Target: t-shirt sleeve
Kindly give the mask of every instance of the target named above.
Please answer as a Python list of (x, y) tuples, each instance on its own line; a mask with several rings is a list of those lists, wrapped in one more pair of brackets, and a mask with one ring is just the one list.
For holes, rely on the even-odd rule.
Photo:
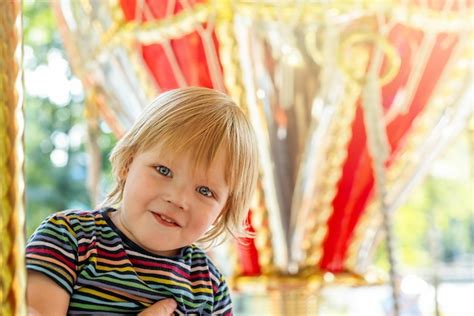
[(63, 288), (71, 295), (76, 278), (77, 256), (78, 250), (76, 234), (67, 216), (62, 213), (57, 213), (47, 218), (37, 229), (28, 241), (26, 248), (26, 266), (27, 270), (33, 270), (44, 274), (50, 278)]
[(229, 290), (224, 278), (221, 274), (217, 283), (217, 289), (214, 298), (213, 315), (226, 315), (224, 316), (232, 315), (232, 303)]

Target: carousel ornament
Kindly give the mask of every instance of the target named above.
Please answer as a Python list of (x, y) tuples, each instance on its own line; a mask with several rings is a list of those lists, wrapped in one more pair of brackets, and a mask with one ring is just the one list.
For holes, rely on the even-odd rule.
[[(150, 0), (84, 1), (65, 0), (55, 4), (64, 40), (76, 73), (82, 79), (87, 90), (94, 91), (91, 103), (119, 137), (152, 97), (162, 91), (178, 87), (198, 85), (227, 91), (245, 110), (256, 130), (261, 156), (261, 176), (250, 219), (256, 238), (238, 246), (229, 246), (233, 257), (231, 279), (235, 289), (244, 292), (253, 289), (275, 290), (281, 298), (283, 288), (303, 290), (301, 298), (316, 294), (321, 286), (330, 282), (366, 284), (372, 255), (381, 234), (385, 232), (391, 245), (390, 217), (421, 177), (432, 159), (463, 127), (473, 111), (468, 101), (472, 96), (472, 25), (473, 8), (471, 2), (449, 0), (430, 3), (415, 1), (311, 1), (292, 3), (285, 1), (154, 1)], [(298, 292), (286, 291), (290, 296)]]
[[(433, 1), (309, 1), (294, 3), (283, 1), (159, 1), (147, 0), (81, 1), (65, 0), (54, 4), (73, 69), (81, 79), (87, 92), (89, 118), (95, 118), (98, 111), (117, 136), (121, 136), (145, 105), (160, 91), (187, 85), (199, 85), (225, 90), (241, 104), (253, 122), (261, 143), (262, 174), (250, 219), (257, 238), (243, 245), (232, 247), (234, 270), (230, 273), (235, 289), (248, 293), (263, 290), (270, 299), (284, 303), (271, 305), (274, 313), (315, 313), (320, 286), (332, 283), (363, 284), (368, 281), (367, 273), (375, 247), (382, 233), (390, 234), (389, 217), (419, 181), (433, 159), (472, 118), (473, 79), (472, 44), (474, 31), (472, 26), (473, 10), (472, 1), (449, 0)], [(22, 168), (24, 157), (21, 143), (23, 127), (20, 55), (20, 6), (15, 0), (0, 3), (2, 33), (2, 100), (4, 110), (0, 116), (1, 146), (7, 155), (0, 165), (2, 169), (0, 227), (3, 233), (0, 261), (1, 272), (0, 297), (2, 314), (24, 314), (24, 272), (22, 255), (24, 226)], [(387, 18), (389, 25), (378, 23), (381, 17)], [(91, 129), (96, 128), (95, 122), (90, 122)]]

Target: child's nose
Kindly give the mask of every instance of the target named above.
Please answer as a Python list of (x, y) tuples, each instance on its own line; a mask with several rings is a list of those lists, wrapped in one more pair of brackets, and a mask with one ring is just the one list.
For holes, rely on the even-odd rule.
[(168, 190), (167, 194), (165, 198), (166, 202), (167, 202), (178, 208), (183, 209), (183, 210), (187, 208), (188, 204), (189, 189), (186, 184), (175, 183), (169, 187)]

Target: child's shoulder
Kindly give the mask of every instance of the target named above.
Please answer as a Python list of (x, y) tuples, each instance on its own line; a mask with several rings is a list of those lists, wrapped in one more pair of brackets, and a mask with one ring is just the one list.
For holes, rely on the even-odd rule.
[(186, 247), (185, 247), (181, 255), (187, 262), (190, 262), (194, 264), (201, 264), (203, 265), (212, 264), (212, 263), (209, 257), (205, 252), (205, 251), (198, 246), (194, 244), (191, 245)]
[(105, 209), (91, 210), (85, 210), (69, 209), (67, 210), (63, 210), (49, 215), (41, 224), (37, 229), (35, 233), (43, 233), (46, 231), (54, 232), (55, 235), (68, 236), (73, 239), (81, 237), (90, 237), (99, 233), (101, 236), (110, 234), (111, 229), (109, 224), (104, 217)]
[(185, 251), (184, 256), (188, 261), (190, 263), (191, 269), (199, 270), (199, 267), (204, 268), (209, 271), (210, 274), (216, 277), (221, 278), (222, 274), (205, 251), (199, 247), (195, 245), (190, 245)]
[(55, 212), (49, 215), (48, 218), (67, 218), (71, 219), (73, 218), (84, 219), (88, 219), (97, 217), (97, 216), (102, 214), (103, 210), (102, 209), (92, 210), (69, 209), (68, 209), (64, 210), (63, 210)]
[(89, 210), (67, 209), (69, 210), (64, 210), (53, 213), (48, 216), (45, 220), (47, 222), (63, 223), (66, 224), (73, 225), (81, 224), (81, 225), (93, 222), (102, 221), (104, 220), (103, 214), (103, 210), (97, 209), (99, 210)]

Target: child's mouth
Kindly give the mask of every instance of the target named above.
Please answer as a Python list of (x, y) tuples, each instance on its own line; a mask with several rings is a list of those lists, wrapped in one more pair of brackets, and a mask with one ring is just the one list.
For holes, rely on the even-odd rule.
[(153, 215), (156, 220), (161, 224), (168, 227), (179, 227), (181, 226), (172, 219), (164, 215), (157, 213), (152, 212)]

